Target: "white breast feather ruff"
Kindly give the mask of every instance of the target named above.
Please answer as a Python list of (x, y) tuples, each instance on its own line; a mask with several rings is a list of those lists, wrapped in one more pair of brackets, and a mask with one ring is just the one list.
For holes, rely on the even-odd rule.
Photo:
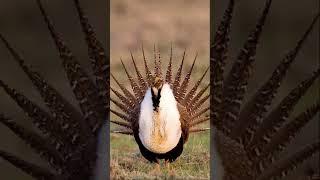
[(143, 145), (149, 150), (155, 153), (161, 153), (159, 154), (165, 153), (173, 149), (178, 143), (180, 139), (181, 135), (181, 128), (180, 115), (177, 107), (177, 103), (174, 96), (169, 84), (165, 83), (162, 88), (159, 106), (159, 118), (161, 126), (160, 127), (160, 134), (166, 137), (165, 141), (158, 142), (154, 140), (159, 139), (152, 133), (154, 130), (154, 118), (155, 114), (153, 110), (153, 105), (152, 101), (151, 88), (148, 89), (144, 98), (141, 104), (140, 110), (139, 123), (139, 137)]

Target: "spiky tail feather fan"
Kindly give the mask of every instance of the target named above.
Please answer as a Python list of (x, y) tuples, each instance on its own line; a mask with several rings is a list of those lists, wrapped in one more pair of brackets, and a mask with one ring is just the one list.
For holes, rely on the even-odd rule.
[[(111, 76), (116, 84), (122, 92), (117, 91), (115, 87), (111, 87), (111, 90), (117, 99), (111, 97), (111, 101), (122, 112), (112, 109), (110, 110), (114, 115), (122, 119), (110, 121), (120, 127), (111, 131), (114, 133), (129, 135), (133, 135), (133, 131), (136, 127), (138, 122), (139, 105), (143, 98), (147, 88), (149, 88), (154, 77), (159, 77), (165, 80), (166, 83), (169, 83), (173, 90), (174, 95), (179, 105), (184, 111), (189, 116), (184, 116), (182, 124), (190, 133), (194, 133), (209, 130), (208, 128), (199, 128), (197, 126), (206, 122), (210, 119), (208, 116), (204, 117), (204, 116), (209, 110), (209, 106), (205, 104), (210, 96), (205, 94), (209, 88), (209, 84), (205, 86), (197, 92), (197, 91), (209, 69), (208, 67), (203, 74), (192, 87), (189, 84), (191, 77), (197, 58), (197, 53), (195, 56), (191, 66), (187, 71), (186, 75), (183, 78), (182, 75), (186, 54), (184, 50), (179, 67), (173, 80), (172, 75), (173, 71), (172, 69), (173, 49), (171, 44), (169, 61), (167, 67), (166, 73), (164, 76), (161, 68), (162, 60), (159, 52), (156, 51), (156, 47), (154, 47), (154, 73), (149, 67), (143, 46), (142, 47), (142, 53), (145, 71), (145, 77), (143, 77), (141, 72), (132, 53), (130, 52), (132, 62), (136, 74), (136, 78), (135, 80), (126, 67), (124, 61), (120, 60), (128, 80), (130, 83), (132, 92), (117, 80), (117, 79), (112, 73)], [(190, 86), (190, 91), (187, 90)]]
[(223, 175), (223, 179), (227, 180), (244, 179), (242, 180), (267, 179), (279, 179), (285, 176), (297, 166), (319, 151), (319, 143), (315, 143), (307, 146), (294, 154), (284, 159), (278, 156), (289, 142), (293, 140), (299, 130), (304, 126), (318, 113), (320, 108), (318, 103), (312, 106), (290, 121), (288, 119), (294, 107), (319, 76), (319, 69), (312, 75), (300, 84), (289, 93), (276, 108), (272, 110), (268, 116), (264, 115), (271, 109), (268, 109), (290, 66), (292, 64), (300, 50), (319, 18), (319, 14), (315, 17), (294, 49), (287, 54), (277, 67), (273, 74), (242, 108), (242, 101), (247, 88), (248, 80), (252, 75), (251, 65), (255, 60), (255, 56), (256, 48), (272, 2), (271, 0), (267, 0), (263, 11), (254, 30), (252, 31), (240, 52), (228, 76), (224, 80), (223, 73), (227, 58), (230, 29), (235, 0), (229, 0), (229, 4), (219, 25), (210, 50), (211, 72), (213, 84), (210, 89), (211, 95), (210, 103), (213, 107), (210, 114), (213, 118), (212, 125), (217, 132), (213, 133), (211, 139), (214, 140), (221, 163), (224, 169)]
[[(0, 80), (0, 85), (5, 91), (22, 109), (31, 120), (32, 118), (32, 124), (40, 130), (41, 134), (26, 129), (10, 118), (0, 113), (0, 122), (6, 126), (22, 139), (46, 161), (52, 169), (46, 169), (25, 160), (5, 151), (0, 151), (0, 156), (15, 166), (36, 179), (46, 180), (50, 179), (57, 180), (89, 179), (100, 171), (93, 170), (101, 168), (96, 163), (97, 157), (96, 153), (100, 147), (96, 145), (100, 143), (105, 145), (105, 143), (97, 142), (99, 133), (101, 128), (106, 122), (109, 113), (108, 109), (109, 105), (108, 97), (109, 91), (109, 58), (105, 53), (101, 43), (97, 40), (94, 32), (78, 0), (74, 0), (75, 5), (85, 37), (88, 47), (88, 52), (94, 75), (95, 82), (91, 80), (55, 29), (51, 20), (47, 14), (42, 4), (41, 0), (37, 0), (40, 11), (47, 25), (61, 58), (63, 67), (67, 75), (71, 87), (79, 105), (82, 112), (80, 112), (37, 72), (31, 69), (9, 43), (0, 33), (0, 39), (12, 55), (14, 59), (27, 75), (39, 92), (49, 111), (49, 113), (43, 109), (19, 92)], [(105, 159), (99, 162), (105, 168)], [(104, 154), (107, 154), (106, 149)]]

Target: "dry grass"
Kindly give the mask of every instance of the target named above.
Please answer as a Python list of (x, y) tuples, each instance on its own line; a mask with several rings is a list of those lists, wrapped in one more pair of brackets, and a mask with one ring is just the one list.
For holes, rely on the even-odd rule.
[(157, 175), (157, 174), (150, 173), (154, 168), (155, 165), (148, 162), (142, 157), (136, 144), (133, 138), (122, 135), (111, 135), (111, 152), (110, 171), (110, 175), (111, 179), (172, 179), (209, 179), (210, 169), (209, 165), (210, 159), (210, 153), (209, 149), (210, 143), (209, 136), (209, 132), (204, 132), (194, 135), (192, 135), (186, 145), (183, 154), (173, 163), (171, 165), (174, 170), (173, 173), (168, 170), (162, 162), (161, 167), (161, 173)]

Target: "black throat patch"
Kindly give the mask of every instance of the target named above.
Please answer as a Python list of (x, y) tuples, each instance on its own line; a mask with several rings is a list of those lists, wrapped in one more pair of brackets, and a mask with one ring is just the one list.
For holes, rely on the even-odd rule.
[(161, 92), (161, 88), (159, 89), (158, 90), (157, 94), (155, 94), (155, 92), (151, 89), (152, 96), (153, 108), (154, 111), (158, 111), (159, 104), (160, 102)]

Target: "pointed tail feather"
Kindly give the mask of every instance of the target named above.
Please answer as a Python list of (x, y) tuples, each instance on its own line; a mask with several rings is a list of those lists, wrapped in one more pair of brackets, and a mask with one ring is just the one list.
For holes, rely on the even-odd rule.
[(198, 120), (191, 121), (190, 126), (191, 127), (196, 126), (205, 122), (211, 119), (209, 118), (211, 117), (203, 117), (205, 118), (196, 119)]
[(160, 58), (160, 53), (157, 55), (156, 47), (154, 43), (154, 50), (153, 48), (154, 58), (154, 62), (155, 68), (154, 66), (155, 75), (158, 77), (162, 78), (161, 66), (160, 62), (162, 61), (158, 60), (157, 56), (158, 57)]
[(126, 97), (127, 98), (129, 99), (130, 103), (129, 105), (132, 107), (134, 107), (134, 103), (136, 100), (135, 96), (124, 87), (124, 85), (119, 82), (111, 72), (111, 76), (116, 83), (120, 88)]
[(146, 77), (147, 81), (150, 87), (151, 85), (152, 87), (152, 81), (153, 79), (152, 74), (148, 66), (148, 65), (145, 54), (144, 49), (142, 44), (141, 50), (142, 48), (142, 53), (144, 62)]
[[(255, 60), (256, 49), (258, 44), (258, 42), (261, 36), (263, 26), (265, 23), (272, 1), (273, 0), (266, 0), (266, 4), (262, 13), (255, 28), (249, 36), (246, 41), (238, 56), (236, 61), (233, 65), (231, 70), (226, 79), (224, 83), (225, 90), (223, 94), (224, 98), (222, 106), (224, 112), (222, 116), (224, 125), (229, 129), (237, 119), (232, 117), (238, 117), (239, 111), (240, 111), (240, 107), (246, 91), (248, 80), (251, 75), (252, 65)], [(226, 114), (232, 114), (230, 115)]]
[(67, 180), (62, 177), (60, 177), (55, 174), (49, 170), (34, 164), (19, 158), (11, 153), (0, 150), (0, 157), (6, 160), (16, 167), (20, 169), (34, 178), (38, 180)]
[(81, 109), (85, 115), (85, 119), (89, 122), (91, 130), (95, 135), (103, 123), (106, 111), (102, 105), (105, 104), (104, 100), (100, 98), (98, 90), (94, 84), (86, 73), (81, 67), (79, 63), (72, 54), (72, 53), (62, 40), (61, 38), (55, 30), (41, 2), (41, 0), (37, 0), (37, 3), (44, 19), (47, 25), (51, 35), (59, 52), (61, 58), (63, 62), (63, 65), (73, 91), (80, 105)]
[[(312, 106), (300, 114), (282, 128), (278, 130), (278, 131), (267, 143), (259, 144), (259, 146), (254, 149), (259, 149), (254, 151), (259, 151), (260, 153), (259, 157), (257, 157), (257, 161), (261, 162), (264, 161), (264, 164), (267, 165), (272, 162), (272, 160), (276, 154), (284, 149), (288, 143), (292, 142), (291, 141), (298, 133), (320, 110), (320, 104), (318, 101), (318, 103)], [(257, 156), (255, 153), (252, 157)]]
[(259, 180), (266, 180), (274, 178), (282, 178), (286, 176), (291, 171), (299, 165), (304, 161), (309, 158), (320, 150), (320, 142), (316, 142), (316, 143), (311, 144), (298, 151), (292, 155), (287, 158), (274, 163), (274, 165), (263, 173), (258, 179)]
[(131, 122), (131, 119), (124, 114), (123, 114), (112, 109), (110, 109), (110, 112), (114, 113), (115, 115), (124, 120), (128, 122)]
[(132, 89), (137, 99), (140, 100), (143, 95), (143, 90), (141, 89), (140, 88), (132, 77), (129, 73), (121, 58), (120, 59), (121, 63), (123, 68), (124, 69), (128, 79), (130, 83)]
[(161, 55), (159, 47), (158, 48), (157, 56), (158, 58), (158, 67), (159, 71), (158, 69), (159, 73), (159, 77), (163, 78), (162, 77), (162, 66)]
[(118, 121), (113, 120), (109, 121), (120, 126), (128, 129), (132, 129), (131, 125), (129, 123)]
[(89, 24), (88, 19), (85, 14), (82, 8), (81, 7), (79, 0), (74, 0), (75, 5), (78, 13), (82, 29), (85, 35), (88, 47), (88, 52), (94, 72), (94, 74), (96, 78), (96, 83), (99, 90), (99, 94), (103, 100), (103, 106), (106, 107), (107, 105), (107, 101), (109, 93), (109, 87), (108, 89), (109, 81), (109, 68), (110, 70), (109, 62), (109, 58), (107, 58), (105, 54), (106, 54), (104, 49), (101, 43), (96, 37), (95, 33), (91, 25)]
[(198, 110), (201, 106), (202, 107), (203, 104), (210, 98), (210, 94), (208, 94), (208, 95), (204, 97), (195, 104), (195, 105), (191, 110), (191, 112), (194, 111)]
[(219, 114), (219, 108), (221, 104), (224, 76), (225, 61), (227, 58), (229, 43), (230, 30), (235, 0), (229, 0), (228, 8), (225, 10), (223, 18), (214, 37), (213, 41), (213, 45), (211, 45), (210, 50), (210, 78), (213, 83), (210, 91), (213, 92), (211, 98), (210, 103), (214, 108), (212, 114), (214, 114), (217, 116), (213, 116), (213, 124), (216, 125), (221, 124)]
[[(278, 128), (280, 128), (286, 119), (288, 118), (292, 111), (294, 107), (305, 93), (306, 93), (309, 88), (319, 76), (320, 74), (320, 70), (319, 68), (312, 76), (305, 80), (301, 83), (288, 94), (280, 103), (262, 122), (258, 129), (256, 128), (253, 129), (253, 133), (256, 132), (253, 137), (252, 141), (247, 145), (250, 147), (254, 146), (262, 139), (269, 139), (276, 132)], [(251, 135), (250, 134), (246, 134), (243, 136), (244, 142), (249, 142), (248, 140)]]
[(270, 78), (266, 82), (255, 94), (244, 107), (239, 116), (239, 119), (234, 126), (232, 132), (231, 136), (236, 137), (243, 133), (244, 130), (250, 126), (256, 126), (253, 124), (257, 124), (258, 119), (262, 118), (267, 111), (267, 107), (271, 104), (273, 99), (285, 76), (290, 66), (295, 59), (297, 55), (317, 21), (319, 15), (317, 15), (312, 22), (302, 37), (298, 42), (295, 48), (287, 54), (280, 64), (277, 67)]
[(111, 133), (115, 133), (127, 135), (133, 135), (133, 132), (131, 130), (117, 129), (116, 130), (112, 130)]
[(209, 67), (208, 67), (200, 78), (193, 87), (187, 94), (185, 98), (184, 103), (187, 106), (189, 106), (191, 102), (192, 98), (194, 98), (194, 96), (196, 92), (202, 81), (207, 73), (209, 69)]
[(60, 143), (67, 143), (65, 148), (71, 148), (67, 146), (67, 145), (72, 144), (72, 141), (67, 137), (66, 137), (56, 120), (52, 116), (37, 105), (18, 92), (16, 90), (9, 87), (0, 80), (0, 87), (3, 87), (5, 91), (20, 107), (33, 121), (33, 123), (36, 127), (40, 129), (43, 134), (49, 134), (51, 137), (53, 139)]
[(170, 84), (171, 86), (172, 84), (172, 61), (173, 53), (172, 42), (171, 44), (170, 53), (169, 62), (167, 67), (166, 78), (166, 82)]
[(179, 89), (181, 77), (182, 70), (185, 58), (186, 52), (186, 50), (184, 50), (182, 59), (180, 65), (176, 74), (173, 86), (173, 91), (175, 95), (176, 96), (178, 101), (181, 100), (181, 97), (179, 93)]
[(130, 50), (131, 59), (135, 69), (137, 76), (137, 77), (139, 81), (140, 85), (141, 88), (140, 88), (143, 92), (144, 94), (144, 92), (148, 86), (141, 74), (141, 73), (137, 66), (133, 55), (131, 51)]
[(184, 98), (186, 94), (187, 89), (189, 84), (190, 77), (194, 67), (195, 63), (197, 59), (198, 53), (196, 53), (196, 54), (191, 67), (189, 71), (186, 75), (182, 83), (180, 88), (179, 89), (180, 92), (179, 93), (181, 94), (181, 98)]
[(21, 56), (14, 50), (6, 39), (0, 34), (0, 38), (3, 42), (8, 50), (9, 50), (15, 61), (17, 61), (19, 65), (28, 76), (33, 84), (38, 90), (42, 98), (46, 104), (49, 108), (51, 112), (56, 114), (57, 118), (56, 118), (59, 122), (62, 127), (69, 127), (67, 128), (63, 128), (65, 134), (70, 137), (75, 134), (82, 134), (82, 137), (89, 135), (89, 129), (85, 121), (82, 117), (81, 113), (78, 112), (75, 107), (68, 102), (59, 92), (46, 82), (42, 76), (39, 73), (32, 70), (27, 66)]
[(205, 113), (209, 110), (210, 110), (210, 107), (205, 107), (207, 108), (204, 108), (200, 110), (199, 111), (194, 113), (193, 115), (192, 113), (192, 117), (190, 119), (196, 120), (197, 119), (201, 117), (201, 115)]
[(54, 168), (58, 171), (62, 171), (61, 170), (65, 165), (65, 161), (67, 157), (63, 157), (60, 153), (64, 149), (64, 145), (59, 143), (60, 142), (54, 142), (53, 144), (49, 144), (50, 141), (33, 132), (26, 129), (19, 125), (15, 122), (12, 120), (5, 117), (1, 114), (0, 115), (0, 123), (4, 124), (7, 127), (11, 130), (19, 137), (23, 140), (39, 154), (44, 159)]
[(190, 111), (195, 108), (196, 103), (197, 103), (202, 96), (207, 90), (210, 86), (210, 84), (207, 85), (198, 92), (197, 94), (191, 101), (187, 107), (188, 110)]
[(128, 107), (121, 103), (117, 101), (110, 97), (110, 101), (112, 102), (124, 112), (128, 114), (129, 114), (131, 110), (130, 107)]
[(188, 131), (191, 133), (203, 132), (206, 131), (210, 130), (210, 128), (192, 128)]
[(133, 108), (133, 105), (132, 105), (130, 100), (122, 95), (117, 91), (114, 89), (114, 88), (110, 87), (111, 91), (122, 101), (122, 103), (127, 105), (129, 109), (130, 108)]

